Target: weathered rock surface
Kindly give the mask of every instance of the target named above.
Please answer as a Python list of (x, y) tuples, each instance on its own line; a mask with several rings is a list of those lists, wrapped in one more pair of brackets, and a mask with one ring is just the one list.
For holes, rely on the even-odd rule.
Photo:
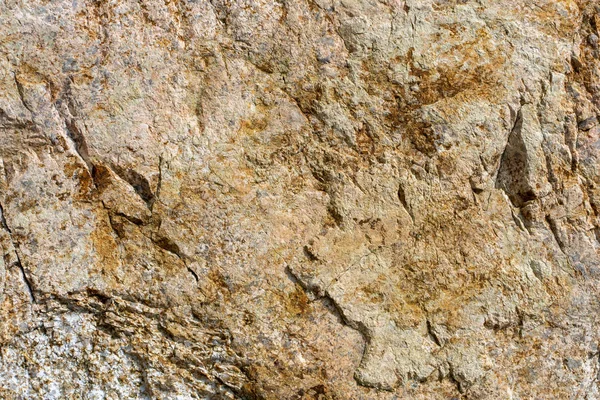
[(600, 3), (592, 0), (58, 0), (0, 0), (0, 356), (0, 398), (11, 399), (599, 399), (600, 283)]

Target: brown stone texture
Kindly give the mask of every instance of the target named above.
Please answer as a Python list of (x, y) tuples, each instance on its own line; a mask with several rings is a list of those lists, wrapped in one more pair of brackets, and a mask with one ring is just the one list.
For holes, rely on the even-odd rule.
[(0, 0), (0, 399), (376, 399), (600, 399), (600, 120), (600, 2), (593, 0)]

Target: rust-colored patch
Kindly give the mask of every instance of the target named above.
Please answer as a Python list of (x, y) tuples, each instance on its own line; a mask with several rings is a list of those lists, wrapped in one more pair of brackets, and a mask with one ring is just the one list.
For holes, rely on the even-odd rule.
[(96, 227), (92, 232), (90, 236), (95, 252), (97, 261), (96, 264), (100, 271), (103, 276), (117, 277), (116, 273), (120, 267), (121, 263), (118, 254), (118, 247), (112, 232), (108, 215), (103, 209), (97, 212)]
[(483, 28), (476, 32), (476, 39), (460, 40), (463, 30), (461, 24), (446, 25), (446, 29), (455, 39), (457, 44), (438, 56), (438, 62), (431, 68), (421, 65), (412, 47), (405, 55), (400, 55), (390, 60), (389, 69), (408, 68), (408, 72), (413, 81), (409, 84), (392, 84), (387, 78), (387, 71), (375, 60), (366, 59), (362, 64), (363, 78), (368, 84), (368, 92), (378, 96), (391, 90), (394, 101), (387, 101), (387, 112), (383, 122), (392, 130), (399, 130), (415, 149), (428, 156), (432, 156), (436, 151), (436, 137), (431, 122), (424, 117), (421, 111), (423, 107), (437, 103), (451, 101), (453, 105), (470, 102), (476, 99), (484, 99), (494, 103), (500, 101), (505, 93), (501, 81), (500, 73), (510, 57), (512, 50), (508, 45), (499, 48), (487, 30)]
[[(548, 35), (549, 38), (556, 38), (557, 34), (565, 38), (571, 38), (574, 32), (578, 27), (578, 19), (575, 10), (584, 10), (591, 7), (596, 3), (592, 1), (572, 0), (545, 0), (525, 3), (526, 8), (522, 10), (523, 18), (529, 23), (535, 25), (538, 30)], [(564, 10), (568, 10), (567, 14), (563, 14), (558, 11), (562, 8)]]
[(96, 164), (98, 165), (94, 165), (92, 175), (93, 173), (93, 182), (96, 186), (99, 191), (101, 192), (105, 189), (110, 186), (114, 178), (109, 168), (100, 164)]
[(364, 126), (356, 132), (356, 144), (358, 149), (361, 154), (368, 154), (373, 152), (375, 148), (373, 139), (369, 132), (368, 127)]
[(75, 194), (75, 199), (79, 200), (88, 199), (94, 188), (94, 182), (88, 170), (79, 163), (74, 161), (70, 161), (65, 164), (63, 168), (64, 174), (68, 179), (72, 179), (78, 182), (78, 186), (79, 188), (78, 193)]
[(386, 297), (381, 293), (381, 289), (379, 280), (378, 280), (360, 288), (360, 290), (366, 298), (369, 303), (378, 304), (383, 303)]
[(259, 132), (264, 130), (268, 127), (268, 122), (266, 118), (253, 118), (251, 119), (242, 121), (240, 128), (242, 132), (246, 131), (255, 132)]
[(394, 302), (385, 305), (384, 309), (391, 315), (397, 327), (401, 329), (417, 328), (425, 319), (425, 315), (419, 304), (411, 304), (403, 302)]
[(432, 4), (432, 8), (436, 11), (443, 11), (456, 7), (457, 5), (466, 4), (470, 1), (468, 0), (434, 0)]
[(229, 295), (231, 290), (230, 286), (223, 275), (219, 270), (215, 269), (210, 269), (212, 270), (208, 273), (208, 277), (218, 291), (224, 294)]
[(310, 311), (310, 307), (309, 300), (305, 292), (300, 285), (296, 284), (294, 291), (287, 295), (287, 300), (285, 306), (286, 311), (292, 315), (296, 316), (299, 315), (304, 315)]

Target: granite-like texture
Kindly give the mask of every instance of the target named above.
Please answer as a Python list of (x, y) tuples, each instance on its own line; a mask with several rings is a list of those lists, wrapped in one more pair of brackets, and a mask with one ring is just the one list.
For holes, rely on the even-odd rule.
[(0, 398), (13, 399), (599, 399), (600, 281), (600, 2), (593, 0), (0, 0), (0, 339)]

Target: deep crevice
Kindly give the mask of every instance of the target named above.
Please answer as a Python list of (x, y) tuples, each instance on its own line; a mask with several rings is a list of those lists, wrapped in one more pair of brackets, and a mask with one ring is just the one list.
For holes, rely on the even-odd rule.
[(158, 180), (155, 192), (152, 197), (147, 203), (149, 207), (150, 211), (153, 211), (154, 203), (159, 199), (162, 186), (162, 182), (163, 176), (162, 177), (163, 164), (164, 160), (162, 156), (163, 155), (159, 156), (158, 175)]
[(147, 206), (151, 211), (153, 202), (155, 196), (151, 189), (149, 182), (144, 176), (133, 169), (125, 169), (119, 166), (113, 165), (112, 170), (120, 177), (130, 185), (142, 200), (146, 203)]
[(402, 185), (399, 185), (399, 188), (397, 193), (398, 197), (399, 200), (402, 205), (411, 218), (411, 219), (414, 225), (415, 219), (412, 210), (406, 199), (406, 196), (405, 191)]
[(199, 277), (196, 272), (192, 270), (189, 266), (186, 265), (187, 270), (190, 272), (198, 284), (199, 280)]
[(162, 237), (157, 238), (153, 238), (152, 240), (157, 246), (166, 251), (173, 254), (179, 258), (182, 259), (182, 257), (179, 246), (172, 240), (170, 238), (162, 236)]
[(565, 244), (560, 238), (558, 227), (555, 220), (553, 219), (548, 215), (544, 218), (548, 224), (553, 235), (562, 253), (565, 254)]
[(428, 319), (426, 322), (427, 330), (427, 332), (433, 342), (440, 347), (442, 347), (441, 341), (439, 339), (433, 330), (433, 328), (430, 321)]
[(28, 292), (30, 296), (33, 303), (37, 303), (37, 301), (36, 296), (35, 296), (33, 287), (26, 273), (16, 244), (15, 245), (15, 252), (17, 259), (17, 265), (19, 268), (22, 274), (23, 280), (28, 290)]
[[(510, 107), (511, 114), (515, 114), (513, 125), (508, 136), (506, 144), (500, 157), (500, 162), (496, 176), (495, 183), (495, 187), (502, 190), (506, 193), (514, 207), (520, 208), (526, 200), (520, 197), (518, 182), (515, 180), (520, 177), (515, 177), (511, 171), (511, 167), (520, 166), (524, 163), (521, 146), (519, 142), (520, 138), (519, 136), (522, 129), (523, 119), (521, 107), (516, 112)], [(517, 160), (511, 159), (516, 156), (521, 158)]]

